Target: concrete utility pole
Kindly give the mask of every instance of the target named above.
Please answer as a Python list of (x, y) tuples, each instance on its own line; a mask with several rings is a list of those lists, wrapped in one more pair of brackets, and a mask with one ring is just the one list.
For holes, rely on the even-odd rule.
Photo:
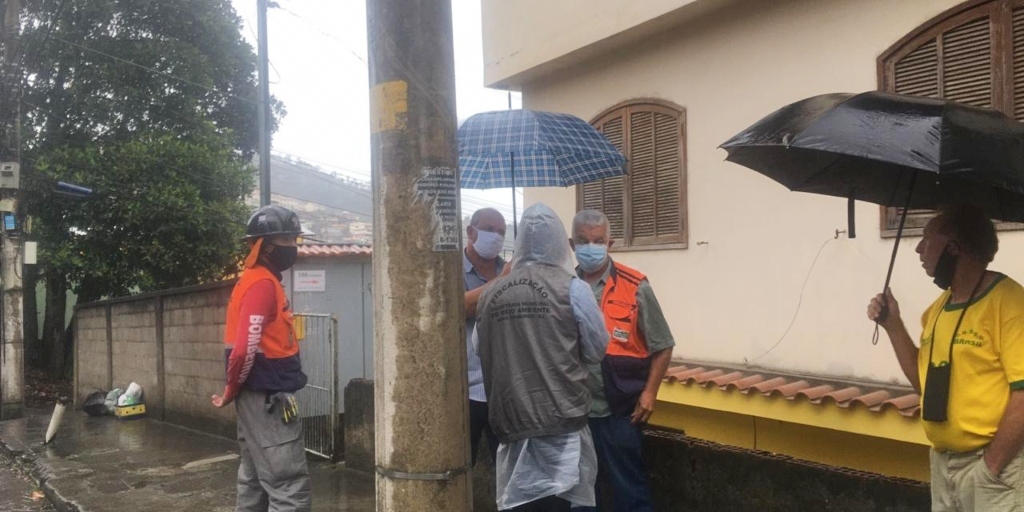
[(270, 124), (269, 62), (267, 35), (267, 20), (268, 0), (257, 0), (258, 6), (258, 83), (259, 96), (258, 103), (259, 161), (260, 183), (260, 206), (269, 205), (271, 201), (270, 178), (270, 149), (271, 145)]
[[(0, 278), (2, 282), (2, 320), (0, 330), (0, 420), (16, 419), (23, 415), (24, 387), (23, 297), (21, 271), (21, 241), (15, 233), (20, 226), (15, 225), (13, 230), (8, 230), (9, 226), (4, 226), (0, 251)], [(2, 82), (0, 89), (0, 113), (3, 132), (0, 141), (0, 182), (7, 181), (17, 175), (20, 162), (20, 108), (22, 81), (21, 70), (19, 63), (20, 23), (21, 0), (6, 0), (2, 30), (3, 51)], [(18, 218), (19, 191), (15, 184), (13, 188), (0, 188), (0, 212), (13, 214), (12, 220)], [(6, 214), (2, 221), (7, 224)]]
[(471, 491), (469, 474), (468, 407), (460, 215), (457, 165), (456, 120), (451, 0), (367, 0), (374, 209), (373, 283), (375, 323), (375, 409), (377, 492), (377, 511), (434, 511), (459, 512), (471, 510)]

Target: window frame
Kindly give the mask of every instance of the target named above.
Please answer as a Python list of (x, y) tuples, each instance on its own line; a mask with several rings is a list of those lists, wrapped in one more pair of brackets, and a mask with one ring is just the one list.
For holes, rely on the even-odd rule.
[[(1013, 117), (1015, 103), (1012, 67), (1013, 63), (1013, 9), (1024, 7), (1024, 0), (968, 0), (933, 17), (908, 33), (879, 55), (876, 62), (878, 90), (890, 92), (895, 92), (895, 67), (903, 58), (917, 50), (929, 41), (937, 39), (948, 32), (983, 17), (988, 17), (990, 25), (991, 51), (994, 55), (992, 63), (992, 108)], [(879, 206), (879, 225), (881, 238), (894, 238), (898, 232), (897, 228), (899, 220), (897, 207)], [(997, 230), (1024, 230), (1024, 224), (995, 221)], [(902, 236), (922, 236), (923, 228), (905, 228)], [(938, 86), (941, 95), (945, 83), (940, 68), (938, 79)], [(938, 53), (940, 60), (943, 56), (940, 48)]]
[[(682, 106), (666, 100), (651, 98), (638, 98), (621, 102), (606, 109), (591, 119), (590, 124), (596, 128), (611, 119), (618, 117), (623, 118), (623, 153), (627, 159), (627, 173), (623, 178), (623, 239), (614, 239), (615, 243), (610, 250), (616, 252), (688, 249), (688, 214), (686, 128), (686, 110)], [(630, 126), (630, 115), (636, 111), (659, 113), (675, 117), (677, 125), (677, 146), (679, 165), (678, 175), (679, 183), (678, 199), (679, 217), (679, 234), (669, 235), (633, 238), (632, 205), (633, 189), (630, 172), (631, 158), (629, 143), (631, 139)], [(584, 185), (576, 185), (576, 212), (582, 211), (584, 204)]]

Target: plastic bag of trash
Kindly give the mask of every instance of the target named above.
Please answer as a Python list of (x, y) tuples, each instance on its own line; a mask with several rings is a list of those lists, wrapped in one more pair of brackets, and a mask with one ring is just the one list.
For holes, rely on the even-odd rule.
[(105, 405), (109, 413), (114, 413), (117, 405), (118, 398), (123, 395), (124, 391), (119, 388), (115, 388), (106, 395), (105, 400)]
[(131, 382), (124, 394), (118, 398), (118, 406), (128, 406), (142, 403), (142, 396), (143, 392), (141, 387), (136, 382)]
[(97, 391), (88, 395), (83, 405), (83, 410), (91, 416), (101, 416), (108, 413), (105, 403), (107, 393), (103, 391)]

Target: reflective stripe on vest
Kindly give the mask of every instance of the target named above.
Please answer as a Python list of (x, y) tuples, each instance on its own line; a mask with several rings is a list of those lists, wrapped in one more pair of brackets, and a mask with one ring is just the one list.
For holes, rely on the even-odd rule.
[(649, 354), (646, 342), (638, 327), (638, 310), (637, 293), (640, 282), (646, 279), (645, 275), (638, 271), (613, 261), (613, 268), (609, 275), (610, 279), (606, 282), (600, 306), (604, 315), (605, 323), (610, 335), (607, 351), (607, 355), (646, 358)]
[(273, 282), (275, 289), (275, 306), (277, 310), (275, 318), (264, 326), (259, 346), (259, 352), (269, 359), (279, 359), (296, 355), (299, 349), (293, 327), (293, 319), (283, 287), (275, 275), (270, 270), (258, 265), (244, 272), (233, 290), (228, 307), (224, 342), (229, 349), (233, 347), (240, 320), (242, 301), (249, 289), (258, 282), (264, 280), (269, 280)]

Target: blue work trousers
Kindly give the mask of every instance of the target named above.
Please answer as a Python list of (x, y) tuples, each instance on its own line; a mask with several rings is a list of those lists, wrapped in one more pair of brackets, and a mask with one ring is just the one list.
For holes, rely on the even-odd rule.
[[(608, 416), (601, 418), (590, 418), (589, 423), (599, 462), (598, 487), (603, 481), (611, 488), (615, 512), (652, 512), (650, 493), (646, 472), (642, 456), (642, 429), (637, 425), (632, 424), (629, 417)], [(597, 507), (574, 507), (572, 511), (587, 512), (600, 510), (602, 494), (598, 488), (597, 497)]]

